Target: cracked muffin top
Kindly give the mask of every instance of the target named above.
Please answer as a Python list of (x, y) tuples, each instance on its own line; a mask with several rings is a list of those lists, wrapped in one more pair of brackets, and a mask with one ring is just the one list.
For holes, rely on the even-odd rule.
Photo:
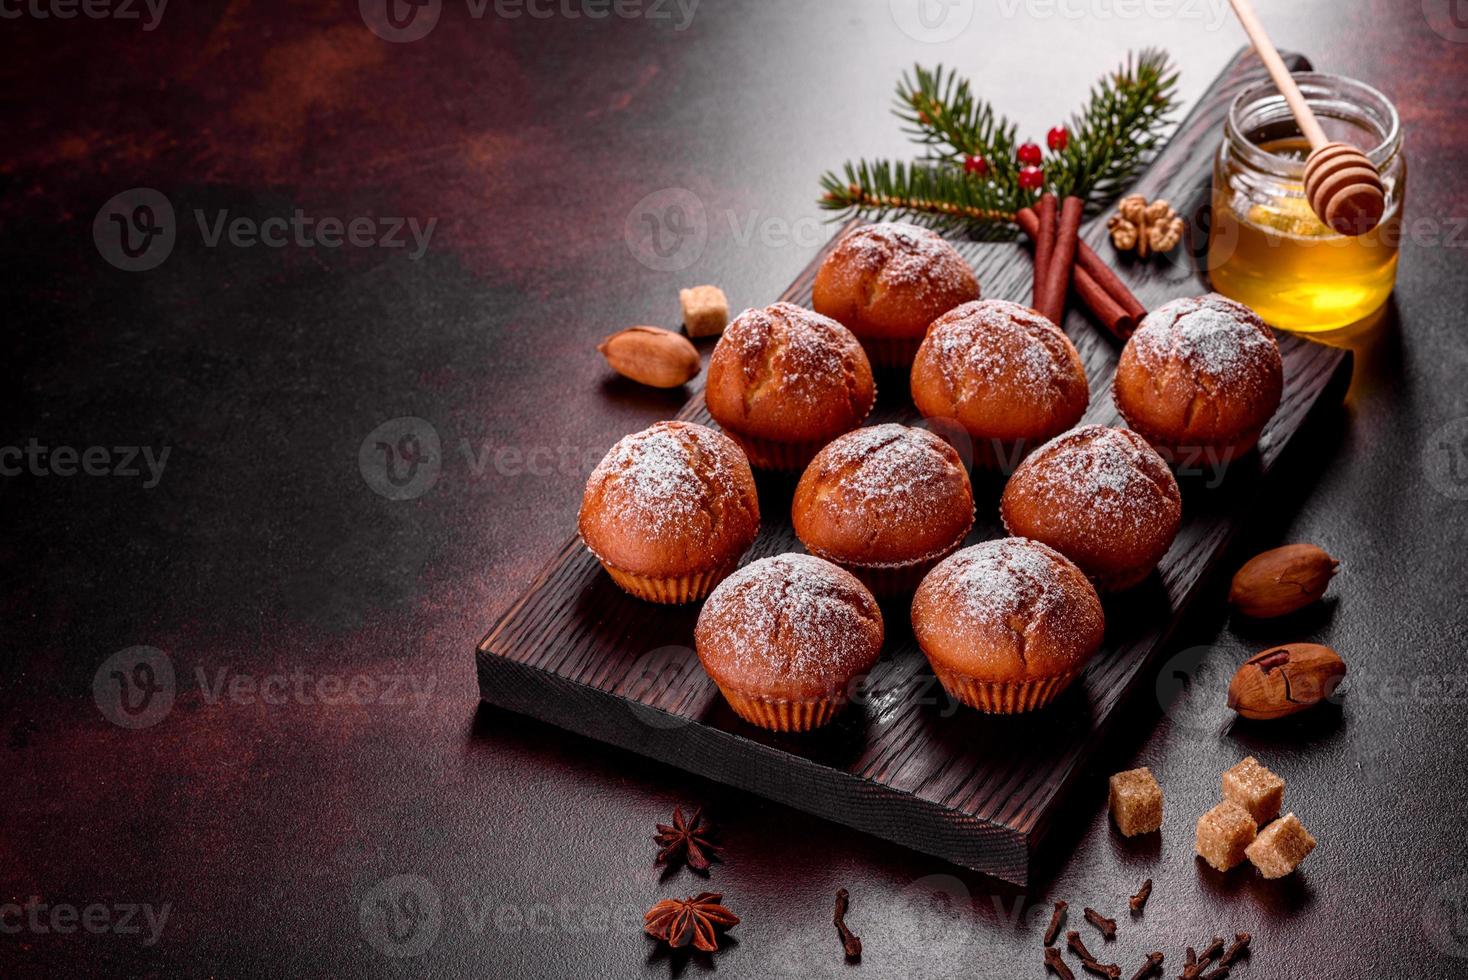
[(755, 540), (759, 526), (759, 505), (752, 473), (741, 449), (724, 434), (694, 423), (665, 421), (623, 438), (609, 451), (588, 479), (578, 520), (580, 535), (587, 546), (602, 562), (639, 575), (668, 576), (718, 568), (736, 561)]
[(1104, 631), (1104, 613), (1097, 593), (1082, 571), (1053, 548), (1025, 538), (1007, 538), (984, 542), (957, 552), (937, 565), (916, 590), (912, 606), (912, 625), (918, 642), (940, 677), (954, 673), (979, 683), (1002, 684), (1066, 677), (1078, 671), (1099, 647)]
[(745, 310), (725, 329), (710, 358), (705, 397), (711, 416), (726, 430), (735, 435), (788, 443), (824, 443), (858, 426), (870, 411), (876, 397), (871, 367), (856, 337), (838, 322), (793, 304), (779, 301), (766, 308)]

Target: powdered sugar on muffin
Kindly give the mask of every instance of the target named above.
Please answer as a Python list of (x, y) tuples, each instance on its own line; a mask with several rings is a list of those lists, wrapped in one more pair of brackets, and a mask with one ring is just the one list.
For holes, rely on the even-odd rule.
[(1123, 525), (1135, 528), (1157, 521), (1161, 510), (1171, 511), (1174, 515), (1180, 510), (1179, 491), (1165, 463), (1140, 436), (1126, 430), (1091, 424), (1064, 434), (1041, 446), (1016, 473), (1016, 489), (1045, 508), (1074, 510), (1077, 501), (1086, 501), (1087, 511), (1083, 522), (1101, 529)]
[(934, 232), (913, 224), (898, 222), (884, 222), (861, 227), (848, 234), (838, 247), (849, 250), (869, 269), (878, 272), (879, 281), (885, 285), (913, 286), (922, 294), (941, 291), (947, 293), (962, 290), (973, 277), (965, 262), (958, 258), (951, 245)]
[(1050, 321), (1033, 310), (1005, 300), (982, 300), (961, 305), (938, 319), (929, 332), (943, 377), (960, 402), (984, 393), (981, 389), (1001, 386), (1050, 404), (1070, 396), (1067, 384), (1075, 373), (1064, 337)]
[(716, 634), (726, 655), (719, 664), (723, 681), (765, 681), (772, 677), (799, 685), (835, 677), (843, 681), (850, 673), (868, 668), (875, 659), (883, 638), (882, 617), (874, 599), (855, 577), (828, 562), (810, 555), (788, 554), (757, 560), (730, 576), (709, 596), (697, 624), (701, 644)]
[(1174, 300), (1149, 313), (1133, 335), (1132, 342), (1137, 356), (1149, 369), (1160, 370), (1172, 359), (1179, 360), (1213, 385), (1237, 390), (1243, 386), (1262, 387), (1272, 372), (1277, 374), (1281, 359), (1276, 340), (1265, 322), (1247, 306), (1214, 293)]
[(952, 482), (948, 477), (949, 468), (962, 465), (952, 449), (939, 437), (925, 430), (889, 423), (856, 430), (827, 446), (820, 457), (820, 472), (827, 476), (839, 474), (840, 484), (850, 503), (871, 508), (869, 516), (876, 521), (882, 515), (909, 515), (922, 512), (938, 497), (948, 497), (952, 492)]
[(861, 418), (870, 407), (870, 398), (862, 398), (857, 385), (857, 362), (866, 358), (854, 336), (836, 321), (789, 303), (778, 302), (765, 309), (746, 309), (725, 332), (721, 342), (729, 341), (737, 352), (747, 381), (744, 395), (747, 406), (774, 388), (788, 397), (814, 406), (837, 393), (848, 401), (854, 414)]
[(611, 521), (644, 529), (655, 535), (713, 531), (723, 519), (725, 507), (731, 506), (747, 514), (744, 489), (749, 479), (736, 471), (739, 466), (747, 466), (739, 449), (727, 437), (702, 426), (678, 422), (660, 422), (645, 430), (624, 437), (610, 450), (588, 479), (586, 501), (597, 500)]

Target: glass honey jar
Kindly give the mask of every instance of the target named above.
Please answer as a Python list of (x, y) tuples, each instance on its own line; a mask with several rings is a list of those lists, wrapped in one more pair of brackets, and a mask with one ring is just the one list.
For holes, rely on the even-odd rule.
[(1310, 150), (1284, 99), (1270, 81), (1242, 92), (1232, 103), (1225, 125), (1225, 135), (1215, 157), (1207, 263), (1214, 290), (1248, 305), (1276, 328), (1299, 332), (1327, 332), (1360, 321), (1383, 305), (1392, 291), (1396, 275), (1407, 177), (1398, 111), (1381, 93), (1359, 81), (1327, 74), (1297, 72), (1294, 76), (1330, 140), (1349, 143), (1363, 150), (1380, 172), (1385, 192), (1385, 210), (1380, 226), (1362, 237), (1342, 236), (1324, 225), (1309, 207), (1303, 188), (1304, 164)]

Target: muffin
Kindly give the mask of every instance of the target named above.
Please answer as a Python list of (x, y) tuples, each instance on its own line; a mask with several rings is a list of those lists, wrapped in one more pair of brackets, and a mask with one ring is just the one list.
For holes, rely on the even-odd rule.
[(973, 441), (975, 466), (1011, 471), (1024, 453), (1079, 422), (1087, 407), (1090, 393), (1080, 356), (1064, 332), (1037, 311), (1009, 301), (988, 299), (962, 304), (934, 320), (919, 348), (911, 372), (912, 398), (924, 417), (956, 421)]
[(961, 550), (935, 567), (917, 589), (912, 606), (912, 625), (919, 644), (942, 686), (957, 700), (984, 712), (1009, 714), (1037, 709), (1053, 701), (1070, 685), (1101, 644), (1105, 618), (1097, 593), (1083, 573), (1064, 556), (1042, 544), (1017, 537), (989, 541)]
[(748, 722), (773, 731), (805, 731), (828, 723), (849, 699), (851, 682), (876, 664), (883, 640), (883, 621), (874, 597), (853, 575), (830, 563), (810, 555), (788, 554), (757, 560), (722, 581), (700, 611), (695, 632), (697, 655), (735, 712)]
[(705, 400), (712, 417), (743, 449), (755, 468), (794, 471), (802, 470), (820, 448), (836, 436), (858, 427), (874, 405), (875, 389), (870, 365), (858, 341), (845, 327), (830, 319), (790, 303), (778, 302), (764, 309), (747, 309), (728, 326), (713, 351), (708, 368)]
[(1188, 465), (1206, 452), (1209, 462), (1228, 462), (1252, 450), (1280, 402), (1283, 385), (1283, 363), (1274, 335), (1261, 318), (1245, 305), (1214, 293), (1172, 301), (1146, 315), (1122, 351), (1113, 386), (1114, 400), (1125, 421), (1177, 465)]
[(611, 449), (588, 478), (578, 519), (580, 538), (621, 588), (640, 598), (659, 603), (684, 603), (699, 600), (733, 570), (756, 537), (759, 526), (758, 497), (750, 468), (740, 448), (725, 435), (697, 424), (668, 420), (623, 438)]
[(1181, 501), (1178, 485), (1166, 463), (1139, 434), (1124, 429), (1090, 425), (1068, 432), (1041, 446), (1011, 476), (1001, 498), (1001, 518), (1009, 533), (1042, 542), (1059, 551), (1081, 568), (1103, 592), (1124, 590), (1143, 581), (1170, 547), (1180, 525)]
[(946, 240), (927, 229), (906, 223), (887, 222), (857, 227), (841, 239), (820, 266), (813, 284), (813, 304), (816, 311), (844, 323), (862, 343), (876, 368), (909, 367), (931, 321), (955, 306), (980, 298), (979, 285), (970, 266)]
[(891, 423), (857, 430), (839, 437), (820, 451), (802, 475), (793, 497), (792, 522), (797, 536), (809, 552), (847, 568), (879, 597), (909, 592), (932, 565), (958, 548), (974, 522), (973, 494), (963, 462), (951, 446), (930, 432)]

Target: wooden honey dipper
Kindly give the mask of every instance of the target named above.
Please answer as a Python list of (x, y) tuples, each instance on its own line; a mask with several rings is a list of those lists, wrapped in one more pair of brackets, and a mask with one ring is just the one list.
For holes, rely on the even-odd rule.
[(1385, 194), (1379, 172), (1362, 151), (1348, 144), (1328, 139), (1291, 74), (1267, 35), (1249, 0), (1230, 0), (1232, 7), (1274, 82), (1288, 104), (1300, 129), (1311, 145), (1304, 172), (1304, 186), (1309, 205), (1323, 223), (1341, 235), (1359, 236), (1375, 228), (1382, 218), (1385, 208)]

